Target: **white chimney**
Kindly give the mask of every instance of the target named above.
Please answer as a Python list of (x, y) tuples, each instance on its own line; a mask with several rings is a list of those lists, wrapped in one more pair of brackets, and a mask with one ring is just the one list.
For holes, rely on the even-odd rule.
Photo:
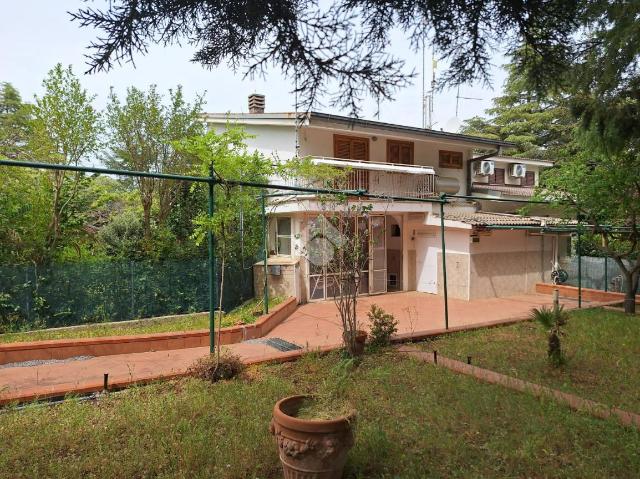
[(261, 94), (254, 93), (254, 94), (249, 95), (248, 100), (249, 113), (254, 114), (259, 114), (265, 112), (265, 96)]

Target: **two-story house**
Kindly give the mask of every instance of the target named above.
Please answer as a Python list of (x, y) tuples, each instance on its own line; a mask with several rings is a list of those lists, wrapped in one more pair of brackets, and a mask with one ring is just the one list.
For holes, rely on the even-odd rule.
[[(540, 160), (508, 158), (501, 151), (513, 144), (466, 135), (314, 112), (301, 114), (264, 112), (264, 96), (252, 95), (249, 99), (249, 113), (206, 114), (207, 127), (220, 130), (229, 122), (242, 124), (252, 136), (249, 147), (280, 160), (309, 156), (315, 163), (349, 167), (349, 188), (396, 197), (423, 198), (436, 197), (443, 193), (462, 196), (473, 195), (484, 199), (452, 198), (445, 208), (445, 236), (449, 296), (463, 299), (506, 296), (533, 291), (536, 282), (548, 279), (553, 259), (564, 242), (554, 235), (545, 235), (535, 230), (553, 219), (513, 214), (522, 203), (490, 201), (492, 198), (525, 199), (531, 197), (541, 169), (552, 165)], [(363, 272), (362, 293), (367, 294), (414, 290), (436, 294), (442, 291), (440, 204), (399, 200), (367, 199), (373, 208), (368, 218), (370, 237), (380, 238), (372, 248), (368, 269)], [(312, 196), (292, 195), (271, 199), (269, 206), (269, 283), (272, 293), (294, 295), (302, 302), (331, 298), (332, 275), (326, 268), (309, 262), (304, 254), (309, 236), (309, 225), (322, 210)], [(255, 265), (256, 293), (260, 293), (264, 275), (263, 264)], [(475, 159), (472, 152), (477, 149), (490, 150), (495, 154)], [(509, 230), (510, 227), (526, 226), (535, 228)]]

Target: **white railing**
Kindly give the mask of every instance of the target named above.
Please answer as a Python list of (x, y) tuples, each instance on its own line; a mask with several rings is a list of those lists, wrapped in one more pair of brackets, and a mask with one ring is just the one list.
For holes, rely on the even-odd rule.
[[(343, 160), (334, 158), (314, 157), (314, 161), (339, 167), (341, 163), (350, 170), (345, 180), (339, 184), (326, 186), (344, 190), (360, 190), (375, 194), (397, 197), (422, 198), (437, 196), (436, 176), (432, 168), (423, 166), (405, 165), (399, 165), (387, 163), (349, 160)], [(271, 178), (272, 183), (289, 186), (311, 187), (315, 186), (323, 187), (319, 184), (310, 184), (310, 182), (295, 178), (285, 180), (281, 178)]]

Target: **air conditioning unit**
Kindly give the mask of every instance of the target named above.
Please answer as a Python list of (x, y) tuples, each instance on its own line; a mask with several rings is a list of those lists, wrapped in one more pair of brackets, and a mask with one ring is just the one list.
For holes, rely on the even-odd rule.
[(488, 160), (482, 160), (474, 162), (474, 174), (477, 176), (488, 176), (494, 174), (494, 161)]
[(510, 176), (517, 178), (524, 178), (526, 175), (526, 165), (519, 163), (513, 163), (515, 164), (510, 164), (509, 171)]

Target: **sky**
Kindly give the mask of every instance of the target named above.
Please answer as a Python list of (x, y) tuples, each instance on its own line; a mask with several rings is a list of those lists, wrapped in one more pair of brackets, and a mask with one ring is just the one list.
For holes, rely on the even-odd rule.
[[(79, 26), (76, 22), (71, 22), (68, 12), (83, 6), (103, 7), (107, 4), (101, 1), (85, 3), (79, 0), (0, 0), (0, 17), (4, 18), (0, 32), (0, 80), (12, 83), (27, 101), (42, 93), (41, 81), (55, 64), (71, 65), (86, 89), (96, 95), (95, 105), (99, 108), (105, 107), (110, 87), (123, 97), (128, 86), (143, 88), (155, 83), (161, 93), (181, 83), (188, 100), (205, 91), (206, 112), (247, 112), (247, 96), (252, 93), (266, 94), (266, 112), (294, 111), (294, 97), (291, 93), (293, 80), (284, 78), (276, 68), (270, 70), (266, 78), (244, 79), (242, 71), (234, 72), (224, 64), (211, 71), (189, 61), (195, 50), (189, 45), (165, 47), (153, 45), (146, 56), (136, 55), (134, 64), (117, 65), (107, 73), (85, 74), (87, 47), (97, 36), (97, 32)], [(422, 126), (421, 78), (417, 77), (414, 84), (396, 92), (394, 102), (381, 102), (379, 121), (415, 126)], [(477, 98), (473, 100), (460, 99), (458, 116), (460, 120), (483, 114), (485, 109), (490, 107), (492, 98), (499, 95), (506, 76), (501, 66), (506, 60), (497, 53), (494, 59), (492, 88), (475, 85), (463, 85), (459, 96)], [(455, 130), (456, 89), (436, 94), (434, 101), (434, 129)], [(422, 54), (410, 52), (408, 42), (398, 33), (393, 36), (390, 52), (405, 58), (408, 70), (422, 71)], [(376, 102), (371, 98), (364, 100), (361, 117), (375, 120)], [(314, 110), (338, 114), (349, 113), (324, 106), (316, 106)], [(427, 59), (427, 81), (431, 80), (431, 60)]]

